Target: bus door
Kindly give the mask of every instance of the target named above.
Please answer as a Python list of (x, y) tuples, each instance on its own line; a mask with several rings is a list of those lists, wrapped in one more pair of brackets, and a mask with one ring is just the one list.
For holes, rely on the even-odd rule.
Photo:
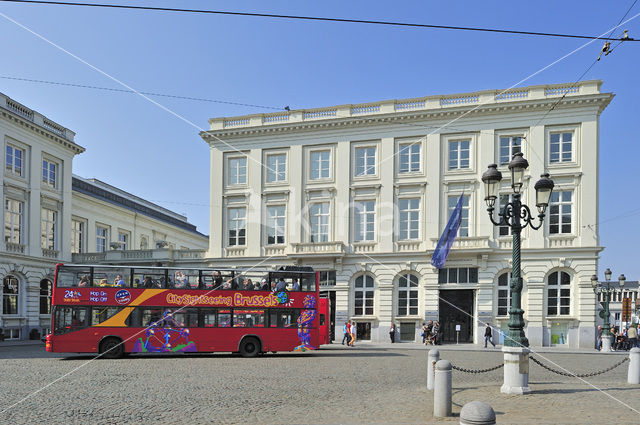
[(319, 344), (330, 344), (329, 337), (329, 304), (330, 302), (328, 298), (319, 298), (319, 304), (318, 308), (319, 316)]

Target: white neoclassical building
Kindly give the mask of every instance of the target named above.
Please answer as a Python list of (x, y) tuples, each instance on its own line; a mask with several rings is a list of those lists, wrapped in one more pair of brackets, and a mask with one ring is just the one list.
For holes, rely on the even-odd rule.
[[(484, 322), (491, 322), (506, 330), (509, 299), (508, 275), (511, 267), (512, 240), (507, 227), (494, 227), (488, 219), (480, 177), (490, 163), (497, 163), (504, 176), (502, 203), (511, 189), (506, 166), (512, 154), (521, 150), (530, 163), (522, 200), (534, 208), (534, 183), (545, 170), (555, 182), (555, 189), (542, 230), (524, 229), (522, 236), (523, 301), (527, 335), (532, 346), (565, 344), (574, 347), (593, 347), (596, 299), (590, 285), (590, 276), (596, 272), (600, 247), (597, 233), (599, 117), (614, 95), (600, 92), (602, 81), (587, 81), (576, 84), (532, 86), (505, 91), (495, 90), (279, 112), (210, 120), (210, 131), (200, 133), (211, 149), (211, 233), (206, 262), (242, 266), (295, 264), (312, 266), (320, 271), (323, 284), (333, 303), (332, 320), (339, 338), (343, 320), (356, 320), (360, 339), (387, 340), (390, 323), (399, 324), (401, 340), (416, 341), (420, 324), (427, 319), (441, 320), (447, 341), (481, 342)], [(430, 258), (453, 208), (462, 194), (464, 208), (460, 231), (444, 269), (431, 267)]]
[(55, 264), (61, 262), (122, 262), (171, 263), (176, 259), (188, 260), (201, 259), (208, 244), (208, 237), (200, 233), (184, 217), (100, 181), (72, 176), (72, 162), (75, 155), (82, 153), (85, 149), (75, 143), (73, 132), (39, 113), (0, 93), (0, 136), (5, 154), (3, 171), (0, 175), (4, 217), (3, 239), (0, 243), (0, 299), (0, 339), (26, 339), (40, 335), (50, 327), (51, 289)]

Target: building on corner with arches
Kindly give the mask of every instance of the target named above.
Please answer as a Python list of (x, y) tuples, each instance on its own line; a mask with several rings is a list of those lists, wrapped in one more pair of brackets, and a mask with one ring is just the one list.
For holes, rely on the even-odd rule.
[[(489, 163), (497, 163), (503, 174), (501, 203), (507, 202), (511, 182), (506, 166), (514, 152), (522, 151), (530, 163), (522, 199), (532, 207), (535, 202), (534, 184), (541, 172), (549, 172), (556, 185), (542, 230), (524, 229), (522, 236), (523, 305), (527, 336), (532, 346), (594, 347), (596, 302), (589, 279), (597, 270), (600, 247), (598, 232), (598, 179), (599, 117), (614, 95), (600, 91), (602, 81), (586, 81), (575, 84), (540, 85), (502, 91), (496, 90), (354, 104), (226, 118), (211, 118), (209, 130), (200, 135), (210, 145), (211, 235), (205, 261), (210, 264), (275, 266), (294, 263), (319, 269), (322, 287), (332, 301), (331, 321), (338, 336), (346, 319), (357, 322), (358, 340), (387, 341), (391, 322), (397, 323), (401, 341), (419, 341), (420, 325), (427, 320), (441, 321), (445, 341), (481, 342), (485, 322), (507, 329), (512, 240), (507, 227), (493, 227), (487, 215), (481, 176)], [(432, 268), (429, 259), (460, 195), (463, 199), (462, 225), (444, 269)]]
[(49, 329), (51, 320), (50, 311), (52, 285), (55, 264), (62, 262), (119, 262), (143, 261), (154, 264), (171, 262), (175, 258), (201, 258), (208, 243), (208, 237), (200, 233), (184, 216), (170, 211), (100, 181), (72, 176), (72, 164), (74, 156), (86, 150), (74, 142), (75, 133), (0, 92), (0, 137), (5, 151), (3, 171), (0, 175), (4, 218), (3, 238), (0, 244), (0, 339), (26, 339), (39, 337)]

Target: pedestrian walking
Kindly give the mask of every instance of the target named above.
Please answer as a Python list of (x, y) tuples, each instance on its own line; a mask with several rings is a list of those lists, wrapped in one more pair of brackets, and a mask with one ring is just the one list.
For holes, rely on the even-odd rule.
[(351, 338), (350, 345), (352, 347), (354, 347), (354, 343), (356, 339), (357, 331), (357, 327), (356, 322), (352, 322), (350, 330), (351, 334), (350, 333)]
[(393, 343), (395, 342), (395, 338), (396, 328), (395, 323), (392, 322), (389, 332), (391, 343)]
[(636, 326), (632, 324), (629, 328), (627, 332), (627, 334), (629, 350), (636, 347), (638, 343), (638, 334)]
[(421, 330), (422, 343), (425, 344), (429, 336), (428, 329), (428, 328), (425, 322), (424, 324), (423, 322)]
[(603, 330), (601, 325), (598, 325), (597, 332), (596, 348), (599, 352), (601, 350), (602, 346), (602, 336)]
[(439, 321), (436, 321), (432, 329), (431, 340), (432, 338), (432, 344), (435, 345), (439, 345), (441, 336), (440, 333), (440, 326)]
[(350, 326), (349, 322), (344, 322), (343, 331), (343, 339), (341, 344), (344, 345), (346, 340), (347, 343), (347, 347), (349, 345), (350, 335)]
[(487, 342), (490, 342), (495, 349), (495, 344), (492, 340), (492, 329), (488, 322), (487, 324), (486, 322), (485, 332), (484, 337), (485, 337), (484, 348), (487, 348)]

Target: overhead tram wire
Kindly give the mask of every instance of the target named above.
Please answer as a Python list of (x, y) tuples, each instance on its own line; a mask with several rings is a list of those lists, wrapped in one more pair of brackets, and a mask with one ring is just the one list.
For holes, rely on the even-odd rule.
[[(554, 33), (500, 29), (496, 28), (471, 27), (444, 25), (412, 23), (406, 22), (372, 20), (293, 15), (258, 13), (230, 11), (160, 7), (124, 5), (99, 3), (91, 3), (35, 0), (0, 0), (2, 2), (59, 6), (65, 6), (88, 7), (122, 9), (167, 12), (209, 14), (277, 19), (300, 20), (343, 23), (376, 25), (419, 28), (495, 33), (503, 34), (582, 39), (599, 39), (613, 41), (620, 40), (607, 37), (574, 34)], [(622, 41), (640, 41), (630, 38)]]
[[(105, 87), (71, 83), (42, 80), (0, 75), (0, 78), (4, 79), (37, 83), (72, 87), (125, 93), (136, 94), (136, 92), (131, 90)], [(171, 98), (186, 100), (224, 104), (238, 106), (242, 106), (275, 110), (284, 110), (284, 108), (235, 102), (211, 99), (176, 95), (166, 94), (151, 92), (140, 91), (140, 93), (147, 95)]]

